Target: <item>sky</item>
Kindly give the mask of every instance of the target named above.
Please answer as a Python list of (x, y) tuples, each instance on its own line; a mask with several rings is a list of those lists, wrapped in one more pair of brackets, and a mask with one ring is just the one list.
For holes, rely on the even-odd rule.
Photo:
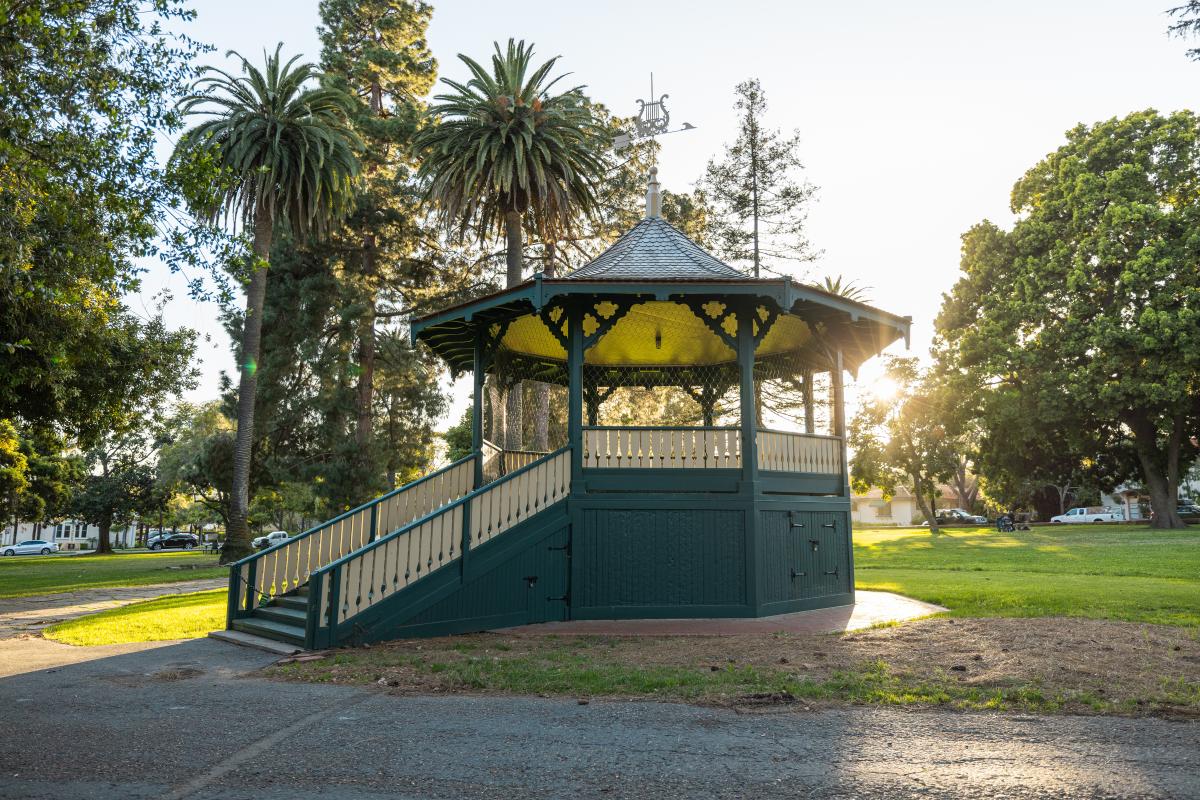
[[(1195, 106), (1200, 65), (1185, 57), (1189, 43), (1167, 36), (1167, 8), (1183, 0), (982, 0), (835, 3), (804, 0), (765, 2), (572, 0), (436, 1), (428, 39), (442, 76), (464, 77), (457, 53), (488, 59), (494, 41), (517, 37), (533, 42), (541, 56), (561, 55), (559, 66), (616, 113), (633, 115), (639, 98), (648, 99), (651, 72), (657, 93), (667, 93), (673, 127), (687, 120), (697, 129), (662, 138), (659, 178), (666, 190), (687, 191), (734, 133), (733, 86), (757, 76), (768, 96), (768, 125), (801, 134), (801, 157), (819, 193), (809, 218), (809, 239), (824, 253), (808, 276), (842, 275), (866, 286), (872, 304), (913, 319), (912, 354), (926, 355), (941, 297), (957, 279), (961, 233), (985, 218), (1007, 227), (1011, 186), (1025, 171), (1063, 143), (1067, 129), (1147, 108), (1166, 112)], [(285, 52), (319, 60), (317, 0), (194, 0), (198, 16), (186, 33), (218, 48), (205, 60), (228, 67), (224, 52), (233, 48), (253, 59), (282, 40)], [(169, 323), (193, 327), (209, 338), (201, 344), (202, 379), (191, 400), (215, 398), (220, 370), (233, 371), (228, 339), (215, 319), (216, 307), (188, 300), (183, 279), (154, 263), (135, 306), (165, 288), (176, 298), (166, 307)], [(459, 383), (450, 415), (456, 418), (466, 402), (467, 386)], [(866, 386), (878, 375), (878, 358), (858, 376)]]

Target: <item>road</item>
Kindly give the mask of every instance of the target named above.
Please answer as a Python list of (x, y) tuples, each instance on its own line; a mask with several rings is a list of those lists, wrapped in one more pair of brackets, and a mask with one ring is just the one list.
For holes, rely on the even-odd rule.
[(347, 687), (269, 682), (250, 674), (276, 657), (212, 640), (199, 640), (0, 679), (6, 745), (0, 763), (0, 797), (69, 800), (102, 798), (329, 799), (534, 797), (673, 798), (748, 797), (881, 798), (986, 796), (992, 798), (1200, 798), (1200, 722), (1088, 717), (1030, 717), (856, 708), (815, 712), (740, 713), (670, 704), (489, 697), (399, 697)]

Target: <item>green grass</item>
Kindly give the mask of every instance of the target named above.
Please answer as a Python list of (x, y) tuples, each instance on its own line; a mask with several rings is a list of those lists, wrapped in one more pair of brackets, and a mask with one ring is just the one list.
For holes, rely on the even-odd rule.
[(1156, 531), (1148, 528), (1108, 525), (1041, 527), (1028, 532), (1002, 533), (986, 529), (952, 529), (934, 536), (926, 530), (862, 529), (854, 531), (856, 583), (858, 589), (891, 591), (942, 605), (958, 616), (1070, 616), (1182, 625), (1200, 625), (1200, 527), (1181, 531)]
[(194, 552), (171, 553), (122, 553), (107, 555), (77, 555), (0, 557), (0, 598), (24, 597), (93, 588), (122, 587), (222, 577), (229, 575), (227, 568), (217, 566), (217, 555)]
[(226, 609), (226, 591), (222, 589), (209, 591), (165, 596), (104, 611), (55, 624), (45, 630), (44, 637), (64, 643), (83, 646), (196, 638), (205, 637), (208, 632), (224, 628)]

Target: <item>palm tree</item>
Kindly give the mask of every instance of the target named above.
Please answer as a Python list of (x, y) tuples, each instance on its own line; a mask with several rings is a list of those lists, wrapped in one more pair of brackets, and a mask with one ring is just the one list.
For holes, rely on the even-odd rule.
[[(437, 103), (430, 110), (431, 123), (417, 138), (424, 155), (419, 174), (427, 183), (426, 195), (447, 227), (464, 234), (472, 230), (481, 241), (500, 234), (506, 239), (506, 277), (509, 288), (523, 279), (523, 227), (533, 229), (542, 241), (554, 241), (569, 232), (580, 216), (593, 216), (598, 208), (599, 182), (607, 170), (609, 144), (606, 130), (595, 120), (581, 86), (553, 95), (550, 90), (564, 76), (548, 79), (557, 57), (531, 70), (533, 46), (510, 39), (505, 51), (496, 42), (490, 72), (469, 57), (458, 54), (473, 76), (464, 84), (444, 78), (452, 92), (435, 96)], [(505, 446), (522, 447), (520, 390), (509, 392)]]
[(352, 180), (358, 174), (357, 139), (347, 123), (353, 102), (345, 93), (331, 88), (305, 86), (322, 76), (312, 64), (296, 64), (299, 55), (282, 64), (279, 44), (273, 54), (264, 53), (265, 68), (262, 72), (240, 56), (243, 76), (235, 76), (214, 67), (205, 67), (191, 94), (182, 101), (183, 112), (211, 117), (185, 133), (176, 148), (177, 160), (210, 159), (215, 166), (212, 181), (191, 204), (194, 213), (209, 224), (229, 223), (253, 232), (254, 259), (247, 288), (246, 309), (240, 352), (241, 361), (230, 517), (222, 562), (238, 559), (251, 550), (247, 522), (257, 369), (260, 358), (261, 329), (271, 245), (277, 229), (284, 227), (296, 236), (325, 235), (330, 222), (345, 213)]
[(825, 276), (818, 287), (831, 294), (854, 301), (863, 302), (867, 300), (868, 287), (864, 286), (853, 279), (847, 279), (840, 275), (835, 276)]

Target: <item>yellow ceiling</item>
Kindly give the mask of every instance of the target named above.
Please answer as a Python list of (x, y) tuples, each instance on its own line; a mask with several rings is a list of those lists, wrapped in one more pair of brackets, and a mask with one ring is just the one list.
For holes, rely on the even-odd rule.
[[(585, 355), (585, 363), (610, 366), (693, 365), (724, 363), (736, 360), (736, 353), (686, 306), (675, 302), (650, 301), (636, 305), (611, 328)], [(502, 341), (503, 347), (514, 352), (541, 358), (566, 360), (566, 350), (538, 315), (528, 315), (516, 319), (509, 325)], [(794, 350), (805, 344), (812, 334), (802, 319), (781, 314), (757, 349), (759, 356)], [(733, 320), (726, 316), (723, 327), (732, 333), (736, 330)], [(585, 332), (592, 333), (597, 322), (593, 319), (585, 322)], [(600, 314), (611, 313), (608, 307), (600, 307)]]

